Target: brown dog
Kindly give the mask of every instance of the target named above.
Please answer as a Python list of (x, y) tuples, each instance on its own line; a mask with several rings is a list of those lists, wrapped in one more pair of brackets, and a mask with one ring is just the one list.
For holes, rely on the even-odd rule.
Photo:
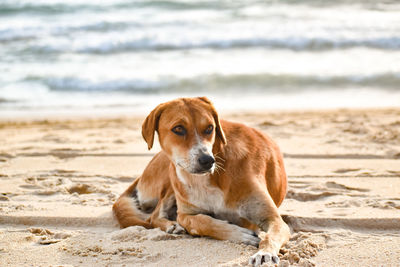
[[(205, 97), (199, 98), (182, 98), (158, 105), (147, 117), (142, 128), (142, 134), (151, 150), (156, 130), (162, 149), (151, 161), (142, 174), (122, 195), (113, 206), (113, 211), (121, 226), (141, 225), (147, 228), (158, 227), (170, 233), (180, 233), (185, 231), (196, 236), (207, 236), (222, 240), (229, 240), (259, 246), (259, 251), (250, 258), (250, 264), (257, 266), (263, 263), (278, 263), (279, 259), (277, 255), (281, 246), (290, 238), (290, 232), (288, 227), (279, 215), (277, 207), (281, 204), (286, 194), (287, 180), (282, 156), (277, 145), (268, 137), (256, 130), (241, 124), (220, 120), (211, 102)], [(261, 240), (255, 233), (260, 229), (265, 232)]]

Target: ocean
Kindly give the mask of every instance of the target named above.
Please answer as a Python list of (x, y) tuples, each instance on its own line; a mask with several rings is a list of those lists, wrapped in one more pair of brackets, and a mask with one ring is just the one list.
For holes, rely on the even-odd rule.
[(90, 114), (145, 113), (162, 101), (182, 96), (207, 96), (216, 103), (217, 108), (230, 111), (262, 109), (266, 110), (375, 107), (400, 107), (400, 1), (346, 0), (333, 1), (323, 0), (217, 0), (203, 1), (173, 0), (167, 1), (131, 0), (0, 0), (0, 117), (29, 116), (40, 114), (86, 113)]

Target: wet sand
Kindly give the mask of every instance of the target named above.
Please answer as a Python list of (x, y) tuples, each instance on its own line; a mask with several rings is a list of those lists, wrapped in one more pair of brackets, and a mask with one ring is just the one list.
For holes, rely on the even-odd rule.
[[(248, 258), (257, 249), (250, 246), (185, 235), (179, 236), (166, 234), (158, 229), (146, 230), (138, 226), (120, 230), (111, 215), (111, 204), (142, 171), (151, 158), (159, 149), (158, 145), (149, 152), (140, 134), (142, 117), (86, 118), (43, 120), (0, 121), (0, 266), (193, 266), (246, 266)], [(279, 210), (293, 231), (292, 239), (281, 251), (281, 266), (396, 266), (400, 261), (400, 109), (339, 110), (294, 112), (255, 112), (222, 114), (223, 118), (241, 122), (261, 130), (275, 139), (284, 153), (289, 182), (288, 195)]]

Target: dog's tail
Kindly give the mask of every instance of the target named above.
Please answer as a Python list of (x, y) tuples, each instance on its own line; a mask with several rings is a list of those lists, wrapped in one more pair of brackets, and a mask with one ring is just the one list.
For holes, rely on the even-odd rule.
[(125, 228), (131, 226), (142, 226), (148, 229), (153, 228), (150, 223), (146, 221), (149, 215), (144, 213), (138, 209), (137, 205), (137, 201), (136, 188), (139, 179), (136, 179), (132, 184), (119, 198), (114, 204), (112, 209), (114, 215), (118, 221), (121, 228)]

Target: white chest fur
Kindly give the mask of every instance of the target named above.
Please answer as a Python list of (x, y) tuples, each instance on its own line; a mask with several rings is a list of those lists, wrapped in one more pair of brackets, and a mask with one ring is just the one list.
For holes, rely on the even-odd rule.
[(185, 188), (188, 195), (188, 199), (190, 203), (194, 206), (193, 212), (196, 212), (206, 214), (210, 214), (215, 217), (221, 219), (232, 221), (234, 217), (237, 217), (236, 212), (226, 207), (224, 196), (223, 192), (219, 188), (214, 186), (210, 184), (210, 179), (209, 175), (196, 175), (188, 174), (180, 170), (177, 170), (177, 174), (179, 179), (183, 184)]
[(209, 177), (199, 177), (198, 181), (186, 185), (186, 190), (189, 196), (189, 200), (193, 205), (206, 212), (216, 213), (220, 213), (226, 210), (224, 198), (223, 193), (220, 189), (210, 185), (209, 181)]

